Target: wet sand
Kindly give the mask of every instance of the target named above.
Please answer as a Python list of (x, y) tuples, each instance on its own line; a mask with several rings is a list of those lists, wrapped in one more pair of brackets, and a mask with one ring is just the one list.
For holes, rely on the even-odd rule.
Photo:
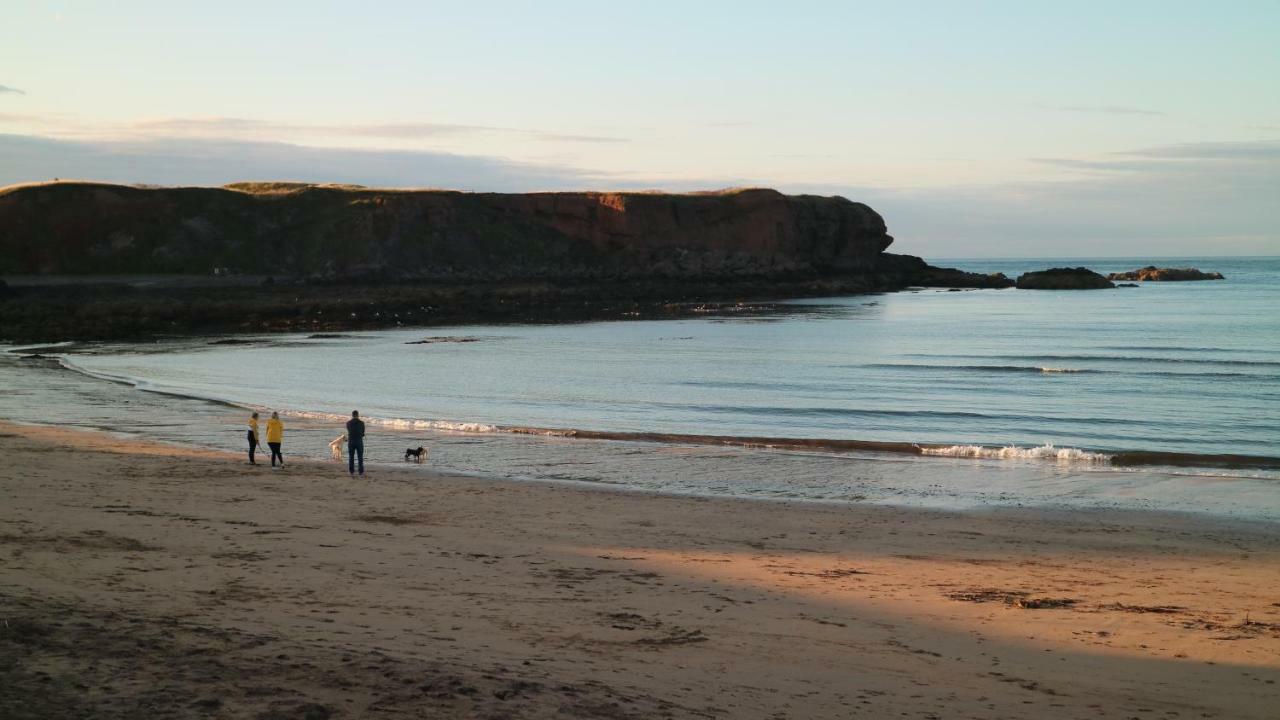
[(0, 717), (358, 718), (362, 717), (847, 718), (1276, 718), (1280, 702), (1280, 539), (1276, 526), (1143, 512), (996, 510), (981, 513), (668, 496), (437, 475), (378, 468), (353, 481), (337, 463), (299, 463), (281, 471), (245, 465), (243, 458), (70, 430), (0, 425)]

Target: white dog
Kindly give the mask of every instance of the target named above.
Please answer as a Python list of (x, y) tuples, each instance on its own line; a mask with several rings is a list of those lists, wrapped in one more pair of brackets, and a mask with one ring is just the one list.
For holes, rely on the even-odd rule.
[(344, 434), (339, 436), (329, 443), (329, 447), (331, 452), (331, 456), (333, 460), (343, 460), (343, 447), (347, 441), (347, 436)]

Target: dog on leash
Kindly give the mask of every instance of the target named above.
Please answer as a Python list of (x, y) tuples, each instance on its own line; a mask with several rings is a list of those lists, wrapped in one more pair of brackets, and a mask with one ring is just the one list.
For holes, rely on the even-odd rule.
[(415, 449), (406, 449), (404, 458), (407, 463), (411, 458), (418, 463), (422, 463), (427, 458), (428, 452), (424, 447), (420, 446)]
[(343, 460), (343, 445), (345, 445), (347, 438), (344, 433), (329, 443), (329, 447), (331, 452), (331, 458), (334, 460)]

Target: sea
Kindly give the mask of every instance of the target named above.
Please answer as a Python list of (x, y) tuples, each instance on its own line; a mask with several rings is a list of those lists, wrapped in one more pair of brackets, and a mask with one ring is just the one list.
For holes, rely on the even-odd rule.
[[(492, 478), (595, 485), (636, 491), (796, 502), (905, 505), (949, 509), (1010, 507), (1115, 508), (1201, 513), (1255, 520), (1280, 521), (1280, 257), (937, 259), (934, 264), (1010, 275), (1051, 267), (1085, 266), (1104, 274), (1152, 264), (1222, 272), (1223, 281), (1138, 283), (1138, 287), (1083, 291), (909, 289), (902, 292), (789, 301), (763, 310), (747, 305), (687, 319), (411, 328), (352, 333), (168, 338), (142, 344), (101, 343), (5, 348), (0, 357), (0, 419), (91, 428), (183, 445), (243, 451), (249, 411), (279, 411), (286, 424), (285, 456), (330, 461), (335, 474), (347, 470), (328, 449), (353, 409), (369, 423), (366, 451), (371, 474), (393, 466)], [(426, 447), (427, 462), (405, 464), (404, 450)]]

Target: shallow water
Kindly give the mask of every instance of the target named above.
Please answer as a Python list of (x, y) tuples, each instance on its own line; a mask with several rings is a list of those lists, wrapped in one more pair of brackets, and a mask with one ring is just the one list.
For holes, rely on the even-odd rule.
[[(142, 346), (102, 346), (64, 358), (75, 369), (153, 390), (286, 411), (291, 452), (321, 457), (352, 407), (372, 418), (371, 454), (389, 461), (406, 446), (429, 445), (432, 467), (485, 475), (604, 483), (668, 491), (807, 499), (949, 505), (1028, 504), (1105, 505), (1185, 509), (1269, 517), (1280, 503), (1275, 470), (1115, 468), (1106, 457), (1127, 450), (1201, 454), (1280, 455), (1280, 259), (1168, 259), (1157, 263), (1222, 271), (1226, 282), (1146, 283), (1141, 288), (1086, 292), (1015, 291), (916, 292), (800, 301), (794, 314), (685, 320), (400, 330), (322, 339), (276, 335), (248, 345), (185, 340)], [(242, 410), (143, 392), (68, 372), (39, 361), (6, 361), (0, 372), (37, 389), (0, 398), (0, 415), (124, 428), (182, 442), (233, 448), (242, 443)], [(857, 452), (787, 452), (768, 449), (519, 436), (485, 431), (508, 426), (587, 429), (613, 432), (884, 441), (941, 445), (935, 453), (987, 456), (961, 459)], [(1007, 272), (1082, 264), (1103, 272), (1139, 267), (1145, 261), (951, 261), (964, 269)]]

